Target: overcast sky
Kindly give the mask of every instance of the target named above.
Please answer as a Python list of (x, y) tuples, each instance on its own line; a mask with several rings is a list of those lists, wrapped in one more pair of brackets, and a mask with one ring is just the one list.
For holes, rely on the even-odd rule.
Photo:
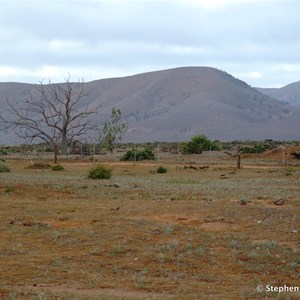
[(63, 81), (69, 73), (75, 81), (79, 78), (89, 81), (97, 79), (123, 76), (183, 66), (209, 66), (223, 70), (253, 86), (266, 87), (279, 87), (300, 80), (300, 1), (278, 0), (151, 0), (120, 1), (82, 0), (0, 0), (0, 82), (12, 81), (34, 83), (48, 77), (53, 81)]

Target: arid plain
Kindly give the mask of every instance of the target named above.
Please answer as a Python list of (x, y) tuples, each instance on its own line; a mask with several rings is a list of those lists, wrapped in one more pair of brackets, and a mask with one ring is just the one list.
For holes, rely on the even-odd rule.
[[(30, 161), (6, 157), (6, 163), (12, 171), (0, 174), (0, 299), (299, 299), (300, 293), (295, 291), (269, 291), (266, 287), (300, 287), (300, 168), (297, 160), (291, 160), (292, 165), (280, 166), (280, 154), (242, 157), (242, 169), (236, 169), (234, 158), (214, 153), (209, 162), (207, 153), (201, 156), (161, 157), (159, 162), (108, 162), (102, 159), (101, 163), (112, 169), (112, 178), (108, 180), (87, 180), (88, 171), (93, 167), (92, 161), (59, 161), (66, 168), (60, 172), (55, 172), (50, 169), (32, 169)], [(164, 166), (168, 172), (163, 174), (156, 173), (157, 166)], [(189, 168), (190, 162), (196, 167), (207, 166), (207, 168), (194, 170)], [(261, 285), (264, 291), (257, 291)]]

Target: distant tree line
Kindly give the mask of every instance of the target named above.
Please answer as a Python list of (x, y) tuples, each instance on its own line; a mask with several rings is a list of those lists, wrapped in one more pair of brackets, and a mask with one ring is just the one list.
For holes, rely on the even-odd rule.
[[(231, 142), (214, 141), (212, 142), (218, 145), (218, 148), (211, 147), (211, 151), (231, 151), (239, 147), (242, 154), (249, 153), (262, 153), (262, 152), (274, 149), (280, 146), (300, 146), (300, 141), (282, 141), (266, 140), (264, 141), (229, 141)], [(120, 141), (114, 146), (120, 151), (133, 151), (135, 149), (138, 151), (150, 150), (153, 152), (157, 151), (159, 146), (159, 152), (174, 154), (189, 154), (183, 152), (182, 146), (189, 142), (162, 142), (130, 143), (124, 143)], [(98, 154), (105, 154), (107, 150), (110, 153), (110, 149), (104, 147), (103, 143), (100, 143), (97, 138), (89, 143), (79, 143), (75, 141), (70, 147), (68, 154), (80, 155), (82, 150), (82, 155), (92, 155), (94, 150)], [(53, 149), (46, 143), (41, 143), (37, 144), (24, 144), (17, 146), (3, 146), (0, 150), (0, 155), (4, 156), (12, 153), (29, 152), (34, 151), (38, 153), (46, 152), (49, 153), (53, 153)], [(209, 148), (202, 151), (209, 151)]]

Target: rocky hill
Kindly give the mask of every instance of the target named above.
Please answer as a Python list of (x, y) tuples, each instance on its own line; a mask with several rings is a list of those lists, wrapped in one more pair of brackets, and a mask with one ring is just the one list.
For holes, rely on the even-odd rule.
[[(192, 136), (198, 134), (206, 134), (210, 139), (231, 140), (242, 140), (249, 139), (254, 140), (271, 139), (284, 140), (300, 138), (300, 132), (297, 126), (300, 118), (300, 109), (267, 96), (227, 73), (213, 68), (203, 67), (185, 67), (136, 75), (127, 77), (98, 80), (86, 83), (90, 95), (84, 100), (92, 105), (102, 104), (102, 115), (104, 120), (109, 115), (112, 107), (119, 107), (128, 122), (129, 128), (125, 140), (138, 142), (153, 141), (178, 141), (187, 140)], [(33, 88), (33, 85), (17, 83), (0, 83), (0, 100), (2, 104), (7, 96), (14, 101), (21, 99), (25, 89)], [(14, 141), (15, 136), (2, 134), (0, 143)]]

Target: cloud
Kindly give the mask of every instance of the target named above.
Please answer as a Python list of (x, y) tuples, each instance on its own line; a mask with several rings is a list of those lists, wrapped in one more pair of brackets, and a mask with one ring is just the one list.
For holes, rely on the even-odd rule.
[(0, 80), (19, 80), (38, 81), (47, 74), (57, 78), (73, 72), (88, 80), (97, 79), (107, 76), (120, 76), (166, 68), (193, 65), (210, 66), (222, 69), (234, 75), (239, 73), (243, 80), (250, 80), (249, 84), (265, 86), (272, 84), (289, 83), (284, 80), (299, 80), (298, 56), (300, 52), (299, 17), (300, 3), (295, 1), (241, 1), (201, 0), (113, 1), (79, 1), (74, 0), (54, 1), (21, 1), (11, 0), (0, 3), (2, 15), (0, 21), (0, 67)]
[(254, 79), (259, 79), (263, 77), (261, 76), (263, 76), (261, 72), (255, 71), (252, 72), (251, 73), (250, 71), (249, 76)]
[(19, 73), (19, 70), (15, 68), (7, 66), (0, 66), (0, 77), (9, 76), (15, 75)]

